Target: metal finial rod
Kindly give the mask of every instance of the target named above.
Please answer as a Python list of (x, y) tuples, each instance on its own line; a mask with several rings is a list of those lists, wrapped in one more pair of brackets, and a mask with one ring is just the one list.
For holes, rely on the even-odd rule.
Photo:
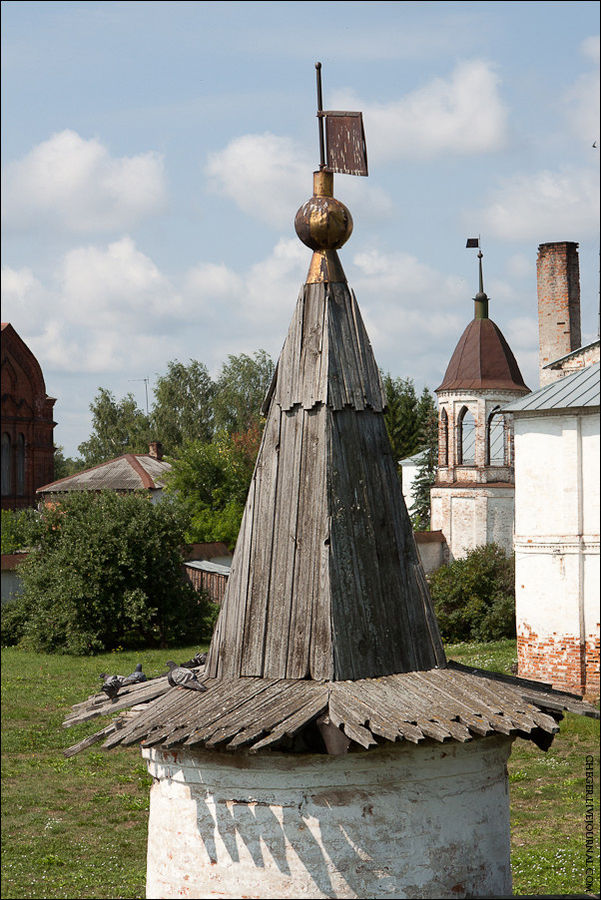
[(478, 253), (479, 265), (479, 293), (484, 293), (483, 280), (483, 275), (482, 262), (483, 254), (480, 248)]
[(320, 61), (315, 64), (316, 71), (317, 91), (317, 102), (318, 110), (317, 114), (319, 126), (320, 163), (319, 166), (320, 169), (325, 169), (326, 165), (325, 158), (325, 147), (324, 130), (323, 111), (321, 71), (322, 65)]

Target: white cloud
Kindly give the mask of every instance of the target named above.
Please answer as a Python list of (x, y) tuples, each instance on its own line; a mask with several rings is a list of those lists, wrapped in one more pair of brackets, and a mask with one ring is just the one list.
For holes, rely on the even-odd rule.
[(396, 304), (411, 308), (418, 297), (422, 302), (435, 301), (439, 310), (440, 304), (453, 304), (469, 293), (469, 288), (464, 280), (451, 276), (446, 276), (409, 254), (400, 252), (387, 254), (376, 249), (356, 254), (352, 261), (360, 273), (358, 285), (383, 296), (393, 295)]
[(528, 277), (534, 277), (535, 269), (535, 264), (533, 258), (521, 253), (517, 253), (512, 255), (507, 259), (506, 268), (508, 275), (513, 278), (520, 279)]
[(302, 153), (291, 138), (266, 133), (245, 135), (232, 140), (222, 151), (212, 154), (209, 158), (206, 170), (212, 185), (235, 202), (245, 213), (276, 227), (290, 226), (291, 210), (296, 210), (311, 192), (310, 174), (312, 169), (309, 157)]
[(22, 229), (43, 224), (80, 233), (88, 233), (126, 229), (146, 216), (162, 210), (166, 200), (166, 188), (162, 156), (152, 151), (130, 157), (113, 158), (97, 138), (86, 140), (73, 131), (66, 129), (34, 147), (23, 159), (8, 164), (3, 175), (3, 215), (7, 227)]
[(132, 332), (146, 332), (146, 320), (156, 325), (167, 325), (172, 317), (178, 315), (181, 307), (181, 297), (150, 258), (137, 249), (132, 239), (126, 236), (104, 248), (93, 246), (75, 248), (66, 254), (61, 264), (59, 273), (60, 287), (63, 308), (70, 321), (85, 324), (93, 323), (100, 327), (127, 328)]
[(594, 63), (598, 65), (600, 61), (601, 51), (600, 35), (595, 35), (588, 37), (582, 41), (580, 49), (582, 54)]
[(486, 207), (479, 211), (469, 213), (469, 221), (474, 221), (475, 216), (482, 224), (482, 229), (504, 240), (535, 240), (539, 241), (564, 240), (580, 240), (585, 236), (596, 234), (598, 230), (599, 210), (599, 179), (597, 170), (592, 168), (566, 168), (561, 172), (543, 171), (532, 174), (519, 174), (506, 180), (492, 194)]
[(337, 94), (333, 102), (341, 108), (355, 108), (363, 110), (369, 141), (370, 158), (377, 162), (402, 158), (429, 158), (445, 153), (461, 155), (484, 153), (500, 149), (505, 142), (507, 130), (507, 112), (499, 91), (499, 79), (490, 63), (482, 60), (473, 60), (459, 63), (447, 79), (437, 78), (392, 103), (372, 105), (350, 94)]
[[(211, 187), (229, 197), (243, 212), (276, 228), (290, 230), (295, 212), (312, 193), (312, 173), (315, 161), (290, 138), (267, 133), (260, 135), (244, 135), (233, 140), (222, 150), (209, 156), (206, 171)], [(337, 182), (335, 194), (351, 208), (351, 214), (360, 216), (366, 220), (389, 215), (393, 206), (389, 198), (381, 188), (360, 178), (348, 177)]]
[(589, 150), (595, 140), (599, 145), (600, 129), (600, 79), (598, 69), (593, 72), (583, 74), (565, 93), (563, 99), (564, 113), (573, 134), (582, 141), (584, 149)]

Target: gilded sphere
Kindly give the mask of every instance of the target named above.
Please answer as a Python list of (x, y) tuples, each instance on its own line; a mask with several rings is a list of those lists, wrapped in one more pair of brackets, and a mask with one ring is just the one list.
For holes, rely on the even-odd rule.
[(301, 206), (295, 217), (295, 229), (298, 236), (303, 243), (313, 250), (336, 250), (344, 245), (352, 233), (353, 225), (351, 214), (344, 204), (332, 197), (324, 196), (314, 196)]

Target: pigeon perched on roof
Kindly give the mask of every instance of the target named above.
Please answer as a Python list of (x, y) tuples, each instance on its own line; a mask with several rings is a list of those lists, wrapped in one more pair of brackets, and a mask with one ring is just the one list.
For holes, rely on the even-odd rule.
[(183, 667), (192, 669), (201, 666), (205, 665), (207, 657), (207, 653), (202, 653), (199, 651), (189, 660), (179, 665)]
[(122, 686), (124, 681), (124, 677), (119, 675), (109, 675), (106, 673), (102, 673), (99, 677), (103, 679), (103, 684), (101, 690), (106, 694), (108, 698), (112, 700), (116, 699), (120, 689)]
[(208, 688), (197, 680), (196, 674), (190, 669), (177, 665), (174, 661), (170, 660), (166, 663), (169, 668), (168, 677), (169, 684), (173, 687), (181, 687), (203, 692)]
[(143, 673), (142, 668), (142, 663), (138, 663), (134, 671), (129, 675), (124, 678), (122, 683), (124, 686), (146, 682), (148, 677)]

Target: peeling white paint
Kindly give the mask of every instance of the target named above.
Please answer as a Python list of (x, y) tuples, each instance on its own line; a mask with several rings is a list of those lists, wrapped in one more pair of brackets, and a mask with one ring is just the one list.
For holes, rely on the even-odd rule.
[(143, 749), (154, 782), (151, 791), (148, 852), (147, 896), (151, 898), (357, 898), (452, 897), (510, 895), (509, 806), (506, 765), (512, 739), (499, 735), (463, 744), (394, 745), (338, 757), (273, 753), (261, 755)]

